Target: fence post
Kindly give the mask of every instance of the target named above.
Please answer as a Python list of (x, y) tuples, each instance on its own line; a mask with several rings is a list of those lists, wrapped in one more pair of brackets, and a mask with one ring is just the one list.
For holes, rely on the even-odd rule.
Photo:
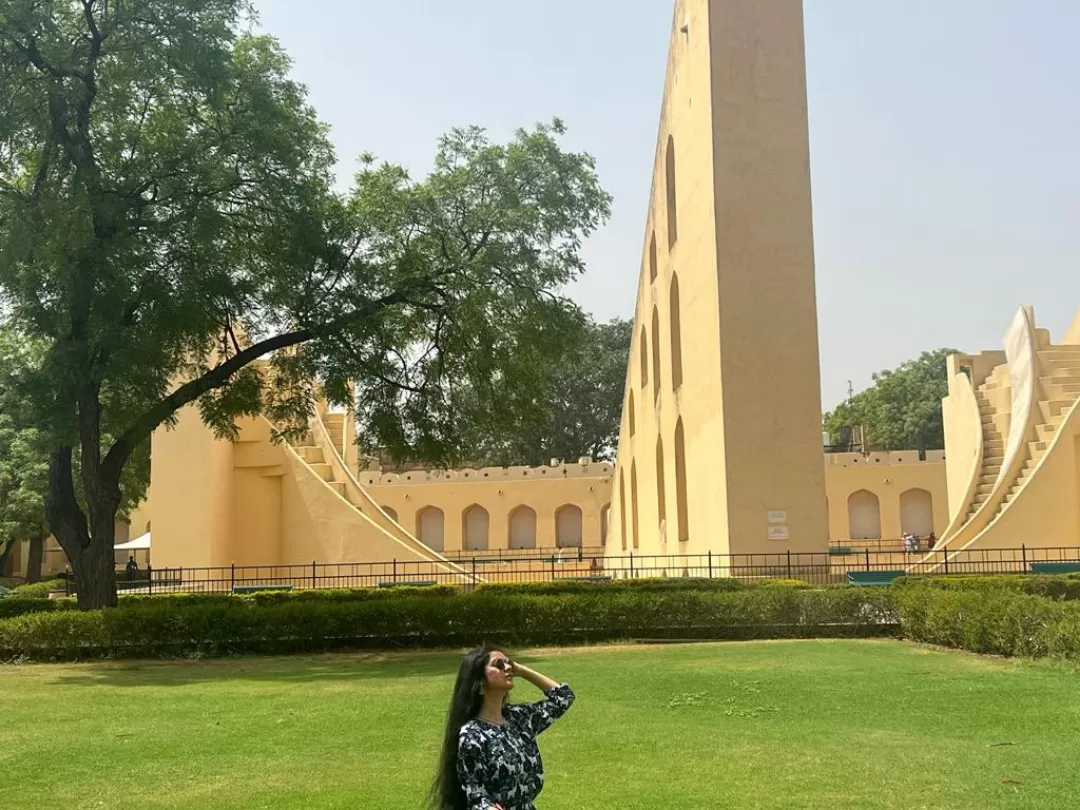
[(787, 578), (790, 579), (792, 578), (791, 555), (790, 548), (786, 552)]
[(392, 571), (393, 577), (392, 581), (397, 584), (397, 561), (394, 557)]
[(946, 575), (949, 573), (948, 564), (948, 554), (947, 549), (943, 549), (944, 563), (944, 572)]
[(551, 579), (553, 582), (556, 578), (555, 571), (556, 556), (553, 554), (551, 558)]
[(148, 583), (148, 591), (151, 596), (153, 592), (153, 571), (152, 566), (148, 563), (147, 567)]
[(634, 577), (634, 564), (633, 552), (630, 552), (629, 559), (630, 574), (630, 578), (633, 579)]
[(708, 552), (708, 578), (711, 579), (713, 575), (712, 572), (712, 555), (711, 548)]
[(865, 560), (866, 570), (869, 571), (870, 567), (869, 549), (868, 546), (865, 550)]
[(235, 588), (235, 563), (231, 563), (230, 572), (230, 593), (233, 593)]
[(1026, 573), (1028, 568), (1027, 558), (1026, 551), (1026, 544), (1022, 544), (1022, 553), (1023, 565), (1021, 573)]
[(474, 587), (476, 584), (476, 558), (475, 556), (471, 558), (472, 578), (473, 581), (472, 584)]
[(317, 581), (316, 562), (317, 561), (313, 560), (312, 565), (312, 588), (315, 589), (317, 588)]

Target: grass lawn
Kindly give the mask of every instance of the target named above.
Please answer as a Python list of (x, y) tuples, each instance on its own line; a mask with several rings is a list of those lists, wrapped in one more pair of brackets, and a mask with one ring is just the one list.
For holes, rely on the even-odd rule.
[[(1080, 802), (1077, 729), (1080, 719), (1080, 672), (1063, 666), (1000, 661), (924, 649), (895, 642), (814, 641), (653, 647), (617, 647), (531, 652), (521, 660), (574, 686), (579, 700), (569, 714), (540, 738), (549, 781), (539, 805), (545, 810), (679, 807), (810, 810), (1064, 808)], [(419, 809), (433, 769), (457, 656), (443, 653), (412, 653), (389, 656), (348, 655), (227, 661), (0, 667), (0, 807), (9, 810), (187, 808)], [(521, 682), (516, 700), (536, 699), (535, 689)]]

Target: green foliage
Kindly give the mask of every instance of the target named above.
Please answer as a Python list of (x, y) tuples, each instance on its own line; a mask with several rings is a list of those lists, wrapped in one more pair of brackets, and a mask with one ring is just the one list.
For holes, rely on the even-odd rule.
[(0, 657), (42, 660), (71, 660), (96, 657), (131, 657), (306, 652), (348, 647), (383, 649), (405, 646), (461, 645), (487, 639), (514, 646), (641, 638), (728, 639), (880, 636), (895, 632), (895, 609), (889, 593), (882, 590), (844, 589), (807, 590), (772, 587), (731, 590), (680, 590), (618, 589), (594, 593), (539, 594), (492, 590), (448, 595), (405, 593), (386, 596), (299, 598), (283, 594), (266, 594), (266, 598), (250, 598), (122, 601), (118, 609), (37, 613), (0, 621)]
[(65, 580), (55, 579), (48, 581), (26, 584), (14, 588), (11, 592), (13, 596), (22, 599), (48, 599), (50, 593), (54, 591), (61, 591), (65, 590)]
[(1042, 657), (1080, 659), (1080, 604), (1075, 600), (1058, 600), (1018, 592), (1013, 588), (949, 588), (916, 586), (897, 589), (896, 594), (904, 637), (917, 641), (962, 649), (977, 653), (1037, 658)]
[(518, 393), (508, 391), (497, 423), (485, 425), (472, 442), (476, 449), (471, 461), (488, 466), (547, 465), (552, 458), (571, 462), (583, 456), (614, 461), (623, 402), (626, 368), (632, 333), (632, 321), (616, 319), (600, 325), (589, 320), (582, 329), (567, 332), (564, 351), (546, 357), (538, 356), (534, 369), (538, 376), (535, 388), (519, 388)]
[(1005, 591), (1067, 601), (1080, 599), (1080, 575), (1073, 574), (1061, 575), (1010, 575), (955, 575), (936, 577), (904, 577), (895, 581), (894, 586), (902, 588), (930, 588), (939, 590), (993, 592)]
[(44, 597), (20, 594), (8, 596), (0, 600), (0, 619), (12, 618), (33, 613), (45, 612), (74, 609), (76, 605), (75, 600), (69, 598), (51, 599)]
[[(84, 608), (115, 602), (109, 578), (113, 518), (122, 506), (126, 473), (155, 428), (172, 424), (179, 409), (191, 403), (221, 437), (235, 437), (237, 417), (264, 412), (283, 432), (301, 429), (319, 393), (339, 404), (357, 399), (361, 438), (369, 448), (386, 448), (395, 456), (450, 462), (471, 454), (473, 437), (505, 422), (508, 408), (535, 391), (550, 357), (563, 355), (586, 320), (561, 292), (583, 269), (581, 242), (609, 215), (610, 199), (599, 184), (591, 156), (563, 150), (561, 122), (519, 131), (508, 144), (493, 144), (480, 128), (454, 130), (439, 142), (432, 173), (416, 181), (401, 168), (365, 158), (350, 194), (333, 191), (334, 157), (327, 134), (290, 71), (290, 60), (273, 38), (246, 33), (246, 0), (157, 0), (147, 3), (0, 0), (0, 145), (0, 322), (43, 346), (43, 362), (18, 380), (34, 424), (47, 433), (52, 490), (46, 503), (50, 525), (73, 565)], [(80, 479), (86, 501), (80, 505), (75, 481)]]
[(944, 434), (941, 401), (948, 393), (946, 358), (958, 351), (944, 348), (924, 353), (918, 359), (906, 361), (897, 368), (873, 374), (874, 384), (824, 416), (823, 425), (834, 446), (850, 445), (853, 428), (863, 428), (863, 450), (912, 450), (944, 449)]
[(487, 583), (477, 587), (477, 592), (514, 593), (545, 595), (591, 593), (607, 594), (624, 591), (639, 591), (644, 592), (694, 590), (718, 590), (731, 591), (744, 589), (752, 586), (734, 578), (649, 578), (619, 579), (608, 581), (566, 580), (514, 583)]

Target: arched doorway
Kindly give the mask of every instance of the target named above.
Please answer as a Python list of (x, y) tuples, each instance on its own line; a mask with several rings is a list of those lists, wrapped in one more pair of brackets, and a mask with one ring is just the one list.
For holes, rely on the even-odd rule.
[(920, 489), (911, 489), (902, 493), (900, 497), (900, 504), (901, 526), (902, 531), (920, 537), (926, 537), (934, 532), (932, 495), (927, 491)]
[(849, 530), (849, 538), (853, 540), (866, 539), (881, 539), (881, 524), (879, 499), (875, 494), (866, 490), (859, 490), (851, 495), (848, 500)]
[(392, 508), (388, 506), (382, 506), (381, 508), (386, 515), (396, 522), (398, 521), (398, 513)]
[(489, 549), (489, 538), (490, 520), (488, 511), (479, 505), (473, 505), (463, 512), (462, 525), (463, 548), (470, 551), (485, 550)]
[(520, 506), (509, 515), (509, 549), (536, 549), (537, 524), (535, 511), (527, 506)]
[(440, 508), (429, 506), (420, 511), (417, 517), (418, 539), (432, 550), (441, 552), (444, 548), (444, 514)]
[(583, 518), (581, 509), (575, 505), (566, 505), (559, 508), (556, 512), (556, 545), (560, 548), (574, 548), (583, 546)]

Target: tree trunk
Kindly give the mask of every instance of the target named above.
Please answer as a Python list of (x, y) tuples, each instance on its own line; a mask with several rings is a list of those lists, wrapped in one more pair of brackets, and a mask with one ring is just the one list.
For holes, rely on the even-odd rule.
[(16, 541), (9, 540), (4, 543), (2, 550), (0, 550), (0, 576), (9, 576), (12, 574), (8, 570), (9, 561)]
[(44, 549), (44, 537), (39, 536), (29, 540), (28, 560), (26, 578), (26, 583), (36, 583), (41, 581), (42, 577), (42, 573)]
[(114, 607), (118, 604), (115, 574), (115, 560), (113, 546), (114, 527), (110, 524), (107, 533), (95, 535), (79, 554), (73, 557), (69, 554), (75, 579), (77, 594), (77, 604), (80, 610), (92, 610), (107, 607)]
[(71, 447), (58, 447), (50, 457), (49, 491), (46, 500), (46, 511), (53, 534), (65, 552), (71, 564), (76, 586), (78, 607), (81, 611), (117, 606), (114, 547), (115, 517), (119, 504), (119, 487), (115, 482), (93, 481), (94, 487), (85, 487), (91, 518), (89, 522), (79, 505), (75, 493), (72, 475)]

